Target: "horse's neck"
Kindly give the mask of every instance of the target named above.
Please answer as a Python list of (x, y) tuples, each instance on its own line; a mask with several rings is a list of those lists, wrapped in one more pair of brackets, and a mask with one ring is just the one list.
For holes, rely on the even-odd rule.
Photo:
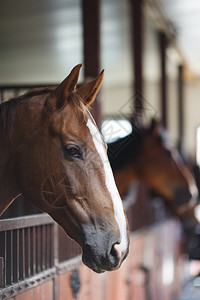
[(108, 144), (108, 155), (110, 163), (114, 172), (114, 173), (122, 169), (137, 159), (138, 154), (140, 153), (141, 143), (141, 135), (140, 131), (138, 131), (134, 130), (131, 134), (110, 144)]
[(1, 132), (0, 137), (0, 215), (2, 214), (11, 203), (20, 193), (19, 187), (17, 185), (14, 175), (14, 171), (12, 168), (12, 164), (9, 153), (9, 145), (7, 140), (6, 135), (2, 134), (2, 131), (0, 127)]
[[(120, 194), (122, 196), (124, 196), (132, 183), (132, 182), (138, 180), (137, 175), (134, 170), (133, 164), (132, 163), (130, 164), (125, 166), (121, 169), (115, 172), (114, 173), (115, 180)], [(126, 178), (126, 180), (123, 179)]]
[[(15, 154), (31, 136), (32, 138), (32, 134), (38, 131), (39, 122), (41, 114), (41, 110), (43, 106), (43, 101), (37, 100), (33, 100), (29, 99), (28, 102), (25, 101), (18, 105), (15, 111), (14, 117), (12, 121), (11, 127), (13, 128), (11, 139), (9, 136), (10, 129), (2, 125), (8, 123), (0, 121), (0, 216), (3, 212), (11, 203), (17, 196), (21, 194), (20, 188), (17, 183), (17, 179), (15, 167)], [(10, 126), (9, 121), (7, 126)], [(9, 141), (12, 140), (12, 142)]]

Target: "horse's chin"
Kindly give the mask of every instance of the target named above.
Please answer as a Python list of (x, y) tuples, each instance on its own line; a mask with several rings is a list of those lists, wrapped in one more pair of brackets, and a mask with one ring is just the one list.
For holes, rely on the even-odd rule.
[(99, 274), (103, 273), (107, 271), (113, 271), (119, 269), (122, 263), (125, 258), (117, 265), (114, 267), (108, 267), (106, 266), (105, 268), (101, 266), (100, 266), (96, 263), (95, 262), (90, 260), (91, 261), (85, 260), (84, 256), (83, 254), (82, 259), (83, 263), (89, 268), (95, 272)]
[(82, 260), (85, 265), (92, 270), (97, 273), (100, 274), (105, 272), (105, 270), (104, 270), (95, 263), (93, 262), (86, 261), (85, 262), (84, 257), (82, 257)]
[(124, 259), (121, 261), (120, 261), (114, 257), (109, 259), (108, 257), (101, 257), (101, 254), (99, 257), (98, 255), (91, 252), (92, 251), (88, 252), (88, 251), (84, 249), (83, 251), (82, 258), (83, 263), (89, 268), (93, 270), (94, 272), (98, 273), (102, 273), (106, 271), (112, 271), (118, 269), (121, 265), (121, 264)]

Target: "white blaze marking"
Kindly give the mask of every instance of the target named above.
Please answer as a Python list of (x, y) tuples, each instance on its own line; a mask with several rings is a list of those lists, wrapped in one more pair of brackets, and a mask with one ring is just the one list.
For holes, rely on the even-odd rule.
[(117, 247), (116, 249), (120, 257), (122, 256), (124, 251), (126, 251), (128, 243), (127, 238), (126, 221), (123, 208), (122, 201), (116, 186), (112, 170), (106, 154), (101, 135), (99, 131), (92, 121), (89, 118), (87, 124), (88, 129), (89, 128), (94, 144), (101, 159), (104, 167), (105, 175), (105, 180), (106, 186), (111, 196), (113, 202), (114, 212), (115, 218), (120, 230), (121, 242)]

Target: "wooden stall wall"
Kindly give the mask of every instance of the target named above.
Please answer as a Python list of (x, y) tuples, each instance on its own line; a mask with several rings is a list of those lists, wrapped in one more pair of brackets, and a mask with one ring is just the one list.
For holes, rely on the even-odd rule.
[[(57, 290), (56, 298), (53, 298), (53, 281), (50, 280), (36, 287), (9, 299), (12, 300), (22, 300), (26, 299), (35, 300), (47, 300), (52, 299), (57, 300), (71, 300), (75, 299), (82, 300), (139, 300), (169, 300), (174, 299), (179, 296), (181, 285), (181, 272), (179, 262), (182, 254), (181, 252), (180, 225), (177, 220), (171, 219), (152, 227), (147, 230), (142, 230), (132, 234), (131, 239), (130, 253), (127, 259), (119, 270), (102, 274), (96, 274), (85, 266), (81, 264), (64, 273), (61, 269), (57, 276)], [(72, 289), (73, 272), (77, 273), (80, 283), (79, 289)], [(172, 269), (169, 271), (169, 263)]]

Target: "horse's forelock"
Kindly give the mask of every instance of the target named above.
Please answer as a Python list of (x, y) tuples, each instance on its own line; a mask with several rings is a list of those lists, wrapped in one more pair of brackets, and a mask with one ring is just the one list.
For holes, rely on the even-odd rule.
[(74, 111), (77, 116), (81, 113), (82, 114), (85, 121), (87, 121), (88, 117), (88, 113), (90, 108), (84, 104), (84, 103), (79, 95), (75, 92), (71, 93), (68, 99), (68, 103), (72, 105)]

